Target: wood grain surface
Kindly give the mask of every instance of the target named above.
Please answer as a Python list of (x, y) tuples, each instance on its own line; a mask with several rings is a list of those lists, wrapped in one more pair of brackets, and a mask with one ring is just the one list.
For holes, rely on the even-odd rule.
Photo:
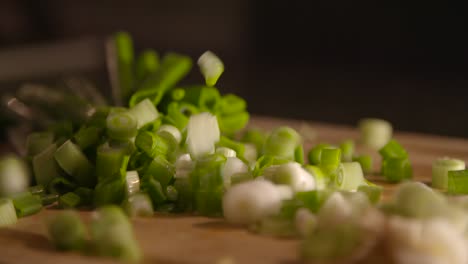
[[(151, 218), (141, 218), (132, 220), (134, 224), (136, 235), (145, 255), (144, 263), (217, 263), (222, 259), (229, 259), (237, 263), (298, 263), (297, 249), (298, 241), (290, 239), (279, 239), (252, 234), (244, 229), (227, 225), (222, 219), (218, 219), (193, 216), (177, 216), (157, 215)], [(55, 251), (47, 239), (44, 223), (45, 219), (58, 212), (49, 208), (36, 215), (18, 220), (18, 224), (9, 228), (0, 229), (0, 263), (61, 263), (113, 263), (112, 260)], [(448, 156), (468, 161), (468, 140), (463, 139), (398, 132), (394, 135), (405, 147), (408, 151), (414, 167), (414, 175), (416, 179), (430, 184), (431, 170), (431, 164), (437, 157)], [(345, 139), (358, 139), (359, 134), (354, 128), (325, 124), (277, 119), (262, 117), (255, 117), (251, 123), (251, 127), (263, 128), (267, 130), (280, 125), (289, 125), (303, 132), (313, 130), (314, 137), (308, 132), (306, 137), (306, 146), (321, 142), (338, 143)], [(369, 176), (369, 179), (385, 187), (385, 199), (389, 198), (396, 185), (385, 184), (377, 174)], [(376, 161), (380, 160), (378, 154), (358, 146), (358, 152), (372, 154)], [(88, 222), (91, 212), (82, 212), (83, 218)], [(376, 172), (380, 165), (378, 161), (373, 166)]]

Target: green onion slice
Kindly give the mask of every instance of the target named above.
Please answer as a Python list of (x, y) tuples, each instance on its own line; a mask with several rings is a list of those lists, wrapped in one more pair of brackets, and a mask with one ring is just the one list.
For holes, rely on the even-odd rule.
[(34, 195), (28, 192), (23, 193), (19, 194), (13, 198), (13, 202), (16, 212), (17, 217), (22, 217), (32, 215), (38, 213), (42, 208), (42, 202), (40, 196)]
[(406, 158), (387, 158), (389, 159), (384, 159), (382, 163), (382, 173), (383, 175), (388, 181), (393, 182), (399, 182), (408, 179), (412, 178), (412, 172), (413, 174), (412, 167), (410, 161)]
[(10, 196), (14, 194), (19, 193), (26, 191), (29, 184), (29, 175), (26, 164), (18, 157), (11, 155), (7, 155), (0, 158), (0, 197)]
[(348, 191), (356, 191), (360, 185), (366, 184), (364, 176), (360, 163), (356, 162), (344, 162), (339, 165), (335, 178), (335, 185), (340, 189)]
[(54, 156), (57, 149), (56, 144), (51, 144), (45, 149), (34, 157), (32, 161), (33, 167), (34, 176), (37, 183), (47, 187), (51, 180), (57, 177), (61, 177), (60, 168), (56, 161)]
[(124, 201), (123, 207), (128, 215), (131, 217), (139, 217), (137, 216), (148, 217), (153, 216), (154, 212), (153, 206), (151, 200), (146, 193), (136, 193), (131, 195)]
[(445, 157), (446, 158), (440, 158), (433, 162), (432, 167), (432, 187), (445, 190), (448, 186), (448, 172), (450, 171), (465, 170), (465, 162), (461, 160), (457, 159), (453, 159)]
[(396, 158), (405, 159), (403, 158), (408, 158), (408, 154), (404, 148), (394, 139), (391, 139), (388, 143), (383, 146), (379, 151), (383, 159)]
[(68, 140), (58, 148), (54, 155), (57, 162), (60, 166), (66, 173), (70, 175), (80, 184), (84, 186), (91, 187), (95, 185), (96, 179), (94, 172), (94, 167), (84, 154), (79, 147), (69, 140)]
[(381, 119), (371, 118), (366, 118), (360, 120), (358, 124), (359, 129), (361, 133), (361, 140), (360, 138), (361, 143), (370, 148), (377, 150), (381, 148), (391, 140), (392, 136), (392, 128), (391, 124), (387, 121)]
[(218, 124), (216, 117), (209, 113), (205, 112), (203, 113), (197, 114), (190, 117), (189, 122), (187, 126), (187, 137), (186, 142), (188, 151), (193, 159), (197, 159), (214, 153), (215, 149), (215, 143), (220, 140), (220, 132)]
[(128, 171), (127, 170), (125, 179), (126, 181), (126, 193), (128, 197), (139, 192), (140, 190), (140, 180), (139, 175), (137, 171)]
[(66, 210), (59, 213), (54, 217), (48, 221), (48, 232), (51, 240), (57, 249), (62, 250), (75, 250), (80, 251), (85, 249), (86, 243), (86, 228), (83, 222), (82, 222), (78, 213), (74, 211), (70, 210)]
[(133, 117), (136, 120), (137, 124), (137, 128), (139, 129), (155, 120), (159, 117), (159, 113), (158, 111), (152, 102), (148, 99), (144, 99), (137, 104), (130, 108), (127, 113)]
[(78, 207), (81, 203), (81, 197), (76, 194), (72, 192), (69, 192), (65, 194), (61, 196), (60, 196), (58, 201), (61, 208), (70, 209)]
[(136, 136), (137, 130), (137, 120), (131, 115), (127, 113), (117, 113), (108, 116), (106, 121), (107, 135), (111, 138), (117, 140), (123, 140), (131, 138)]
[(447, 191), (449, 194), (453, 194), (457, 195), (462, 194), (468, 194), (468, 170), (458, 170), (456, 171), (449, 171), (448, 174), (448, 186)]
[(12, 199), (0, 198), (0, 228), (15, 224), (17, 221), (17, 217), (14, 205)]
[(209, 86), (214, 86), (224, 70), (224, 65), (220, 59), (212, 52), (210, 51), (206, 51), (206, 52), (202, 54), (199, 58), (197, 63), (198, 63), (201, 72), (205, 78), (206, 84)]

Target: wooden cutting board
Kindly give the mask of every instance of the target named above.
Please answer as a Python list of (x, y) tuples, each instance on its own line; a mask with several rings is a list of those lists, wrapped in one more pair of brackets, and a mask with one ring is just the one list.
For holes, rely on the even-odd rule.
[[(279, 239), (252, 234), (244, 229), (230, 226), (220, 219), (191, 216), (173, 216), (157, 215), (151, 218), (133, 219), (136, 235), (145, 255), (145, 263), (265, 263), (298, 263), (297, 249), (299, 244), (296, 240), (288, 239)], [(58, 212), (50, 209), (30, 217), (20, 219), (17, 225), (9, 228), (0, 229), (0, 263), (48, 263), (53, 264), (90, 263), (113, 263), (112, 260), (81, 255), (74, 253), (64, 253), (55, 251), (47, 239), (44, 223), (45, 219)], [(397, 132), (395, 136), (405, 147), (408, 151), (414, 167), (415, 179), (429, 183), (431, 175), (431, 164), (436, 158), (444, 156), (454, 157), (468, 161), (468, 140), (410, 133), (401, 133)], [(319, 142), (338, 143), (345, 139), (358, 139), (358, 132), (353, 128), (341, 126), (259, 117), (255, 117), (251, 123), (251, 127), (263, 128), (267, 130), (280, 125), (289, 125), (303, 132), (313, 130), (313, 133), (307, 133), (306, 140), (306, 147)], [(384, 197), (388, 200), (396, 186), (384, 183), (378, 175), (372, 175), (369, 179), (384, 186), (385, 190)], [(359, 147), (357, 151), (371, 153), (375, 161), (379, 160), (378, 154)], [(84, 219), (88, 222), (91, 212), (82, 212)], [(380, 167), (379, 161), (374, 163), (375, 172)], [(219, 262), (223, 259), (229, 260), (225, 262)]]

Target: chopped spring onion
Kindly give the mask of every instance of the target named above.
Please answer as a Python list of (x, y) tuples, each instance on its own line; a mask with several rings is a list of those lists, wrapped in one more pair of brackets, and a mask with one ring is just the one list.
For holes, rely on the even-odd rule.
[(138, 193), (140, 190), (140, 180), (139, 175), (137, 171), (127, 171), (126, 174), (125, 178), (126, 182), (126, 195), (129, 197), (134, 194)]
[(205, 51), (199, 58), (197, 62), (200, 68), (200, 70), (205, 79), (207, 85), (210, 86), (214, 86), (224, 70), (224, 65), (220, 59), (212, 52), (210, 51)]
[(78, 207), (81, 203), (81, 197), (76, 194), (72, 192), (68, 192), (60, 197), (58, 201), (61, 208), (70, 209)]
[(320, 168), (327, 174), (333, 174), (338, 168), (340, 164), (341, 160), (341, 149), (337, 148), (323, 148), (321, 152), (320, 164)]
[(14, 194), (26, 191), (29, 184), (29, 175), (26, 164), (22, 160), (15, 156), (11, 155), (7, 155), (0, 158), (0, 197), (10, 196)]
[(408, 155), (406, 151), (395, 139), (392, 139), (380, 149), (379, 152), (383, 159), (395, 158), (399, 158), (403, 159), (404, 158), (408, 158)]
[(144, 180), (142, 183), (142, 188), (149, 196), (152, 202), (155, 207), (164, 203), (167, 199), (166, 195), (164, 194), (164, 190), (160, 182), (150, 177), (147, 179), (144, 178)]
[(164, 124), (166, 125), (161, 125), (159, 129), (158, 128), (158, 132), (160, 132), (164, 131), (170, 134), (175, 140), (178, 146), (180, 143), (182, 139), (182, 135), (179, 129), (174, 126)]
[(353, 157), (355, 146), (354, 141), (350, 140), (344, 140), (340, 145), (340, 147), (342, 155), (341, 159), (345, 162), (351, 162)]
[(286, 159), (293, 160), (295, 159), (295, 153), (296, 147), (300, 144), (301, 140), (300, 135), (293, 129), (289, 127), (280, 127), (273, 130), (266, 140), (263, 151), (264, 154)]
[(54, 157), (59, 165), (66, 173), (70, 175), (81, 185), (91, 187), (95, 185), (96, 179), (94, 173), (94, 168), (91, 163), (83, 153), (80, 148), (69, 140), (68, 140), (59, 147), (55, 153)]
[(17, 221), (17, 217), (16, 213), (15, 208), (11, 199), (4, 198), (0, 198), (0, 228), (8, 226), (16, 223)]
[(66, 210), (59, 213), (54, 217), (48, 221), (48, 232), (51, 240), (57, 249), (62, 250), (77, 250), (79, 251), (84, 249), (86, 245), (86, 228), (83, 222), (82, 222), (78, 213), (74, 211), (70, 210)]
[(359, 162), (344, 162), (339, 165), (335, 178), (335, 184), (339, 189), (349, 191), (356, 191), (358, 187), (366, 183), (362, 169)]
[(136, 120), (137, 124), (137, 128), (139, 129), (148, 124), (156, 120), (159, 116), (159, 114), (156, 108), (153, 104), (149, 99), (145, 99), (140, 102), (129, 109), (127, 113), (133, 117)]
[(168, 140), (162, 136), (149, 131), (140, 131), (137, 136), (135, 140), (135, 144), (137, 148), (141, 150), (151, 157), (162, 156), (166, 156), (170, 148)]
[(412, 177), (412, 167), (410, 162), (406, 151), (396, 140), (392, 139), (379, 150), (379, 152), (383, 158), (382, 165), (382, 174), (388, 181), (393, 182), (398, 182)]
[(148, 217), (153, 216), (154, 212), (153, 206), (151, 200), (148, 196), (147, 194), (141, 193), (137, 193), (128, 197), (124, 202), (123, 208), (124, 208), (127, 214), (131, 217), (138, 217), (136, 216)]
[(293, 191), (297, 192), (300, 191), (307, 191), (315, 189), (316, 186), (314, 177), (298, 163), (294, 162), (290, 162), (285, 164), (273, 166), (266, 169), (264, 175), (266, 179), (268, 179), (277, 184), (285, 184), (291, 187)]
[(186, 141), (188, 150), (190, 154), (193, 159), (197, 159), (210, 154), (213, 154), (215, 150), (215, 143), (220, 140), (220, 131), (218, 126), (218, 122), (215, 116), (209, 113), (206, 112), (190, 116), (189, 122), (187, 126), (187, 137)]
[(96, 165), (96, 175), (99, 181), (109, 178), (113, 177), (117, 174), (123, 170), (125, 172), (129, 157), (126, 154), (124, 149), (120, 148), (111, 148), (107, 143), (97, 148)]
[(223, 166), (226, 162), (226, 157), (219, 155), (211, 155), (197, 161), (194, 171), (191, 174), (191, 179), (193, 183), (193, 187), (196, 189), (202, 189), (206, 191), (222, 189), (224, 182), (223, 176), (221, 175), (223, 168)]
[(125, 190), (125, 181), (120, 175), (116, 175), (116, 177), (112, 177), (106, 178), (102, 180), (96, 185), (93, 197), (94, 201), (94, 205), (98, 207), (101, 206), (113, 204), (120, 204), (124, 198)]
[(175, 169), (173, 164), (172, 164), (163, 157), (159, 156), (157, 156), (148, 166), (144, 175), (144, 177), (148, 176), (153, 178), (159, 182), (163, 188), (166, 188), (171, 181), (173, 180), (175, 173)]
[(321, 154), (323, 149), (332, 147), (331, 145), (324, 143), (320, 143), (315, 146), (309, 151), (308, 156), (309, 163), (312, 165), (320, 165), (321, 161)]
[(373, 166), (373, 161), (371, 156), (369, 155), (364, 155), (366, 154), (358, 156), (352, 158), (352, 161), (361, 163), (360, 164), (364, 173), (368, 173), (372, 172)]
[(406, 158), (387, 158), (389, 159), (384, 159), (382, 163), (382, 173), (385, 178), (390, 182), (399, 182), (403, 180), (412, 178), (412, 167), (410, 161)]
[(294, 154), (294, 161), (298, 162), (296, 163), (304, 164), (304, 150), (302, 145), (300, 145), (296, 147)]
[(107, 256), (117, 258), (125, 262), (131, 262), (136, 263), (141, 261), (142, 257), (142, 253), (136, 241), (132, 231), (131, 224), (121, 208), (114, 206), (105, 206), (98, 209), (93, 216), (90, 229), (91, 236), (95, 244), (93, 242), (95, 253), (100, 256)]
[(281, 205), (281, 198), (275, 185), (268, 181), (256, 180), (237, 184), (228, 189), (223, 198), (223, 208), (224, 216), (228, 222), (236, 224), (250, 224), (260, 220), (268, 216), (273, 215), (279, 212)]
[(241, 112), (245, 110), (247, 105), (245, 100), (240, 97), (233, 94), (227, 94), (221, 97), (221, 111), (223, 115), (228, 115), (235, 114)]
[(247, 173), (249, 170), (247, 165), (241, 160), (235, 157), (227, 157), (226, 163), (224, 165), (222, 169), (221, 175), (223, 176), (224, 186), (227, 190), (231, 185), (231, 177), (235, 174), (243, 173)]
[(463, 194), (468, 194), (468, 170), (458, 170), (456, 171), (449, 171), (448, 174), (448, 186), (447, 190), (449, 194), (456, 194), (454, 195)]
[(465, 170), (465, 162), (461, 160), (457, 159), (445, 158), (440, 158), (433, 162), (432, 167), (432, 187), (445, 190), (448, 186), (448, 172), (450, 171)]
[(83, 150), (84, 150), (92, 146), (94, 146), (98, 144), (102, 134), (103, 129), (100, 127), (92, 126), (88, 126), (90, 127), (84, 127), (80, 128), (80, 130), (74, 134), (74, 139), (77, 145)]
[(330, 177), (327, 176), (320, 168), (320, 167), (313, 165), (305, 165), (304, 169), (308, 171), (314, 178), (315, 179), (316, 189), (320, 190), (325, 189), (328, 185), (330, 181)]
[(41, 210), (42, 208), (42, 202), (40, 196), (34, 195), (28, 192), (27, 192), (16, 195), (13, 199), (13, 203), (18, 217), (22, 217), (31, 215), (35, 214)]
[(54, 134), (50, 132), (36, 132), (28, 135), (26, 141), (27, 155), (32, 157), (40, 153), (41, 152), (51, 144), (53, 143), (54, 139)]
[(137, 132), (137, 120), (131, 115), (127, 113), (117, 113), (108, 116), (106, 121), (107, 135), (112, 139), (119, 140), (123, 140), (131, 138), (136, 136)]
[(60, 169), (56, 161), (54, 156), (57, 149), (56, 144), (51, 144), (41, 152), (39, 154), (35, 155), (32, 161), (35, 180), (36, 180), (36, 183), (47, 186), (51, 180), (57, 177), (60, 177)]
[(389, 219), (387, 226), (388, 242), (392, 250), (392, 257), (396, 263), (455, 263), (459, 264), (467, 262), (468, 258), (465, 245), (466, 239), (463, 233), (458, 231), (450, 222), (439, 218), (423, 221), (394, 216)]
[(424, 184), (417, 182), (408, 182), (410, 183), (405, 183), (400, 186), (394, 195), (394, 201), (398, 213), (404, 216), (417, 218), (421, 219), (434, 217), (435, 216), (439, 216), (444, 214), (447, 206), (445, 199), (441, 194), (435, 192)]
[(366, 118), (359, 121), (358, 126), (361, 133), (361, 140), (360, 138), (361, 143), (370, 148), (377, 150), (383, 147), (392, 137), (392, 128), (391, 124), (387, 121), (381, 119), (371, 118)]

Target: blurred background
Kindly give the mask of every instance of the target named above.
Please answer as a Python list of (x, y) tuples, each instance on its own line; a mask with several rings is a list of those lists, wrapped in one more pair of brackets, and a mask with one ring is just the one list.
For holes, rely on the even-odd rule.
[[(397, 129), (453, 136), (468, 137), (468, 62), (468, 46), (466, 30), (466, 9), (449, 1), (420, 4), (412, 1), (352, 1), (346, 0), (320, 1), (238, 0), (158, 1), (152, 0), (130, 1), (118, 0), (96, 1), (32, 0), (1, 0), (0, 5), (0, 89), (13, 89), (22, 81), (45, 80), (68, 74), (87, 74), (96, 79), (99, 88), (106, 92), (105, 65), (102, 53), (104, 38), (115, 31), (126, 30), (132, 34), (136, 49), (153, 48), (160, 52), (173, 51), (187, 54), (195, 59), (208, 48), (222, 58), (227, 69), (221, 78), (218, 87), (223, 93), (232, 92), (248, 99), (250, 113), (352, 125), (361, 117), (379, 117), (391, 121)], [(33, 47), (26, 53), (21, 53), (20, 59), (11, 55), (26, 47)], [(201, 76), (195, 73), (187, 82), (202, 82)]]

